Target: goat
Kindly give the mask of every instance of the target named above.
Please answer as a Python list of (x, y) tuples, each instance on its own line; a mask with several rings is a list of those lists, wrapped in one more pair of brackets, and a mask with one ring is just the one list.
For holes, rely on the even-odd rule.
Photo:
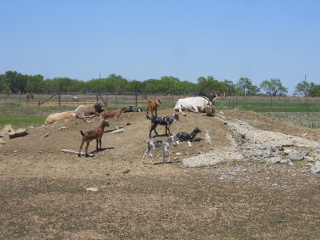
[(188, 98), (179, 99), (174, 107), (175, 111), (178, 111), (185, 116), (186, 115), (183, 111), (183, 110), (187, 111), (191, 111), (196, 113), (201, 112), (205, 112), (208, 114), (212, 113), (213, 111), (213, 105), (209, 99), (205, 97), (186, 97)]
[(170, 129), (171, 124), (172, 126), (173, 121), (178, 121), (179, 119), (179, 115), (176, 113), (175, 113), (171, 116), (167, 116), (163, 117), (159, 116), (154, 116), (150, 118), (151, 117), (147, 116), (147, 119), (151, 120), (151, 126), (149, 134), (149, 138), (151, 138), (151, 134), (153, 130), (157, 136), (158, 135), (159, 135), (156, 130), (156, 127), (159, 125), (164, 125), (165, 127), (165, 134), (168, 135), (168, 131), (171, 136)]
[(119, 129), (118, 124), (118, 120), (123, 111), (126, 110), (126, 107), (124, 106), (120, 107), (119, 109), (115, 110), (104, 110), (103, 112), (99, 113), (101, 121), (102, 119), (106, 119), (112, 117), (114, 118), (116, 124), (116, 128)]
[(102, 149), (101, 148), (102, 142), (102, 136), (104, 132), (104, 128), (107, 127), (109, 127), (109, 124), (107, 120), (103, 120), (99, 127), (98, 127), (93, 130), (88, 131), (84, 132), (81, 130), (80, 132), (83, 137), (82, 136), (82, 141), (80, 147), (78, 155), (79, 157), (81, 156), (81, 152), (84, 142), (88, 143), (87, 144), (86, 147), (86, 151), (85, 156), (87, 157), (89, 156), (88, 152), (88, 148), (90, 143), (93, 139), (96, 139), (96, 150)]
[(46, 119), (44, 124), (51, 124), (59, 120), (65, 120), (76, 116), (76, 113), (73, 111), (66, 111), (68, 112), (54, 113), (49, 115)]
[(190, 147), (191, 147), (191, 143), (194, 139), (196, 137), (197, 133), (200, 133), (201, 131), (200, 129), (196, 127), (191, 133), (181, 132), (177, 133), (176, 136), (179, 142), (182, 141), (187, 141), (189, 146)]
[(157, 116), (157, 111), (158, 107), (162, 102), (163, 101), (159, 98), (156, 98), (156, 100), (151, 100), (146, 98), (149, 96), (144, 96), (145, 99), (147, 99), (147, 105), (146, 116), (148, 116), (149, 108), (151, 112), (152, 117), (153, 115)]
[(92, 115), (96, 116), (99, 112), (100, 114), (104, 109), (101, 103), (94, 103), (96, 104), (84, 105), (80, 105), (76, 108), (74, 112), (76, 113), (76, 117), (85, 120), (83, 121), (90, 122), (86, 120), (86, 117), (90, 117), (88, 116)]
[(211, 93), (207, 94), (205, 93), (201, 90), (199, 93), (199, 96), (205, 97), (209, 99), (212, 104), (214, 105), (215, 101), (219, 98), (220, 98), (221, 95), (219, 91), (214, 92), (213, 94)]
[(163, 163), (164, 163), (167, 161), (165, 160), (166, 156), (166, 151), (168, 154), (168, 161), (170, 161), (170, 157), (171, 153), (169, 150), (169, 148), (171, 144), (176, 145), (178, 144), (176, 135), (171, 135), (166, 141), (158, 140), (147, 140), (148, 147), (144, 154), (142, 160), (143, 165), (144, 163), (144, 161), (147, 154), (149, 152), (150, 159), (152, 166), (153, 164), (153, 152), (158, 148), (162, 148), (163, 150)]

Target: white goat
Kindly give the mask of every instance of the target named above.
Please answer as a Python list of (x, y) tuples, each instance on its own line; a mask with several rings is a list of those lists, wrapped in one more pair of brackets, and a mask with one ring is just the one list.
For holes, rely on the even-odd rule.
[(163, 163), (167, 162), (166, 161), (165, 159), (166, 151), (168, 154), (168, 159), (170, 162), (170, 157), (171, 153), (169, 150), (169, 148), (171, 144), (176, 145), (178, 144), (176, 135), (171, 135), (166, 141), (158, 140), (147, 140), (148, 146), (148, 147), (144, 154), (142, 159), (142, 163), (144, 164), (144, 160), (148, 152), (149, 152), (150, 160), (151, 160), (151, 164), (153, 164), (153, 152), (158, 148), (162, 148), (163, 150)]
[(207, 112), (205, 113), (210, 114), (212, 113), (214, 109), (213, 105), (208, 98), (204, 97), (189, 97), (187, 98), (179, 99), (174, 107), (175, 111), (179, 111), (181, 114), (186, 115), (183, 111), (191, 111), (196, 113), (201, 112)]

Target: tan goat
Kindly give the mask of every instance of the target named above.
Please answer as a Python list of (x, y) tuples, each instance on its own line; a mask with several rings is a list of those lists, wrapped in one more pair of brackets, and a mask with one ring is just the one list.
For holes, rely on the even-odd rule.
[(45, 122), (46, 126), (47, 124), (51, 124), (57, 121), (61, 120), (65, 120), (76, 116), (76, 113), (73, 111), (66, 111), (68, 112), (55, 113), (51, 114), (46, 118)]
[(118, 109), (116, 110), (106, 110), (100, 113), (99, 113), (101, 121), (104, 119), (111, 118), (111, 117), (114, 118), (116, 124), (116, 128), (119, 129), (118, 124), (119, 117), (120, 117), (122, 113), (126, 108), (127, 107), (123, 106)]
[(151, 114), (153, 116), (157, 116), (157, 111), (158, 107), (162, 102), (163, 101), (159, 98), (156, 98), (156, 100), (151, 100), (146, 98), (149, 96), (144, 96), (145, 99), (147, 99), (147, 107), (146, 116), (148, 116), (148, 112), (150, 108)]

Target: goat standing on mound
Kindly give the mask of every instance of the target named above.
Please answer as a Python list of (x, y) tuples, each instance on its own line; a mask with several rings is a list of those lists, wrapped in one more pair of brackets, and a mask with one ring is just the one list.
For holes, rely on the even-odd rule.
[(168, 154), (168, 161), (170, 161), (170, 157), (171, 153), (169, 150), (169, 148), (171, 144), (176, 145), (178, 144), (176, 135), (171, 135), (170, 138), (165, 141), (159, 140), (147, 140), (148, 146), (148, 148), (144, 154), (142, 159), (142, 163), (144, 164), (144, 160), (148, 152), (149, 152), (150, 160), (151, 160), (151, 164), (153, 164), (153, 152), (158, 148), (162, 148), (163, 150), (163, 163), (167, 162), (166, 161), (165, 159), (166, 151)]
[[(109, 122), (108, 124), (107, 120), (103, 120), (99, 127), (98, 127), (93, 130), (88, 131), (84, 132), (81, 130), (80, 132), (83, 137), (82, 136), (82, 141), (80, 147), (78, 155), (79, 157), (81, 156), (81, 152), (84, 142), (86, 142), (87, 143), (86, 148), (86, 152), (85, 156), (88, 157), (88, 149), (90, 142), (94, 139), (96, 139), (96, 150), (97, 150), (101, 149), (102, 141), (101, 142), (104, 131), (104, 127), (109, 127)], [(98, 147), (100, 146), (100, 148)], [(99, 143), (99, 146), (98, 145)]]
[(126, 110), (126, 107), (124, 106), (120, 107), (119, 109), (115, 110), (105, 110), (99, 114), (100, 116), (101, 122), (104, 118), (105, 119), (112, 117), (114, 118), (116, 124), (116, 128), (119, 129), (118, 124), (118, 122), (119, 118), (124, 110)]
[(181, 132), (177, 133), (176, 135), (178, 140), (181, 141), (187, 141), (189, 146), (190, 147), (191, 147), (191, 143), (195, 138), (198, 132), (199, 134), (201, 131), (200, 129), (196, 127), (191, 133)]
[(151, 114), (153, 117), (155, 113), (155, 116), (157, 116), (157, 111), (158, 107), (162, 102), (160, 98), (156, 98), (156, 100), (150, 100), (146, 98), (149, 96), (144, 96), (145, 99), (147, 99), (147, 106), (146, 116), (148, 116), (148, 111), (150, 108)]
[(168, 131), (171, 136), (170, 129), (170, 127), (173, 122), (174, 121), (178, 121), (179, 119), (179, 115), (176, 113), (175, 113), (171, 116), (160, 117), (155, 116), (151, 117), (147, 116), (147, 119), (151, 120), (151, 126), (149, 134), (149, 138), (151, 138), (151, 134), (153, 130), (157, 136), (158, 135), (159, 135), (156, 130), (156, 127), (159, 125), (164, 125), (165, 127), (165, 134), (168, 135)]

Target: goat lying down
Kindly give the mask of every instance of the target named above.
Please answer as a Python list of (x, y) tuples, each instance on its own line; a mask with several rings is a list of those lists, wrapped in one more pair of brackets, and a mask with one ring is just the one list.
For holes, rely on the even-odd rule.
[(111, 117), (114, 118), (116, 124), (116, 128), (119, 129), (118, 125), (118, 121), (121, 115), (126, 109), (126, 107), (124, 106), (120, 107), (119, 109), (115, 110), (104, 110), (103, 112), (99, 113), (101, 121), (104, 119), (111, 118)]
[(162, 148), (163, 150), (163, 163), (167, 162), (166, 161), (166, 153), (168, 153), (168, 161), (170, 161), (170, 157), (171, 153), (169, 150), (171, 144), (176, 145), (178, 144), (176, 135), (171, 135), (166, 141), (158, 140), (147, 140), (148, 146), (148, 147), (144, 154), (142, 160), (143, 165), (144, 163), (144, 161), (147, 154), (149, 151), (149, 153), (151, 164), (153, 164), (153, 152), (158, 148)]
[(191, 147), (191, 143), (195, 138), (197, 134), (201, 132), (201, 130), (200, 129), (196, 127), (191, 133), (181, 132), (177, 133), (176, 136), (178, 140), (178, 142), (183, 141), (187, 141), (189, 146), (190, 147)]
[(189, 97), (187, 98), (179, 99), (174, 107), (175, 111), (179, 111), (181, 114), (186, 115), (183, 111), (191, 111), (196, 113), (201, 112), (205, 112), (208, 114), (212, 113), (213, 109), (213, 106), (209, 99), (208, 99), (204, 97)]
[(165, 134), (168, 135), (168, 131), (171, 136), (170, 129), (170, 127), (174, 121), (178, 121), (179, 119), (179, 115), (176, 113), (175, 113), (171, 116), (167, 116), (163, 117), (159, 116), (160, 117), (156, 116), (151, 117), (147, 116), (147, 119), (151, 120), (151, 126), (149, 134), (149, 138), (151, 138), (151, 134), (153, 130), (157, 136), (158, 135), (159, 135), (156, 130), (156, 127), (159, 125), (164, 125), (165, 127)]
[(84, 132), (81, 130), (80, 132), (83, 137), (81, 143), (78, 155), (79, 157), (81, 156), (81, 152), (84, 142), (88, 143), (87, 144), (86, 147), (85, 151), (86, 150), (85, 156), (87, 157), (89, 156), (88, 152), (88, 148), (91, 141), (95, 139), (96, 139), (96, 150), (102, 149), (101, 148), (102, 142), (102, 138), (104, 131), (105, 127), (109, 127), (109, 122), (108, 124), (107, 120), (103, 120), (100, 125), (100, 126), (92, 130)]
[(47, 124), (51, 124), (57, 121), (62, 120), (66, 120), (72, 118), (73, 118), (77, 115), (76, 114), (74, 111), (66, 111), (68, 112), (55, 113), (51, 114), (46, 118), (45, 122), (46, 126)]
[(76, 117), (77, 117), (84, 120), (84, 121), (88, 122), (90, 121), (86, 120), (86, 117), (90, 117), (92, 115), (96, 116), (97, 114), (102, 112), (104, 109), (101, 103), (96, 103), (94, 104), (84, 105), (80, 105), (76, 108), (74, 112), (76, 113)]

